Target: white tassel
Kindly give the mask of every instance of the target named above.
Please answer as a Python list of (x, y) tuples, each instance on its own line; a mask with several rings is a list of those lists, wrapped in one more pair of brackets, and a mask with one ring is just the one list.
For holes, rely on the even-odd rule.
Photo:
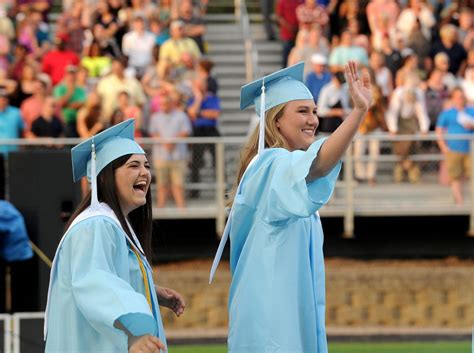
[(91, 209), (94, 210), (98, 208), (99, 206), (98, 198), (97, 193), (97, 188), (96, 167), (96, 154), (94, 140), (92, 140), (91, 162)]
[(258, 147), (258, 154), (259, 154), (264, 151), (265, 145), (265, 83), (263, 79), (262, 84), (261, 91), (262, 91), (261, 95), (260, 114), (259, 136)]

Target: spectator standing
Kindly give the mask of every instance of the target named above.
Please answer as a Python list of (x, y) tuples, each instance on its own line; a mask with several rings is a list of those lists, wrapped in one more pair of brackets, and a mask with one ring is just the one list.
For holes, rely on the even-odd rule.
[[(215, 137), (220, 136), (218, 129), (218, 121), (221, 110), (219, 98), (208, 91), (207, 86), (207, 81), (201, 78), (196, 78), (193, 82), (193, 95), (187, 103), (187, 113), (192, 122), (193, 132), (193, 137)], [(192, 146), (192, 156), (191, 181), (197, 184), (200, 180), (200, 170), (204, 165), (204, 154), (207, 149), (211, 153), (213, 166), (215, 166), (215, 146), (212, 144), (196, 144)], [(199, 193), (196, 189), (191, 194), (192, 197), (198, 197)]]
[(331, 133), (336, 130), (350, 111), (349, 98), (349, 94), (348, 89), (343, 72), (337, 71), (333, 75), (329, 83), (322, 87), (319, 97), (318, 102), (319, 130), (321, 132)]
[[(370, 186), (374, 186), (376, 183), (377, 159), (380, 153), (380, 141), (376, 139), (368, 140), (356, 139), (354, 143), (354, 156), (356, 160), (354, 167), (355, 177), (357, 181), (367, 181)], [(375, 85), (372, 85), (372, 104), (358, 129), (359, 135), (368, 135), (380, 133), (387, 130), (385, 119), (386, 103), (381, 88)], [(369, 159), (366, 163), (360, 160), (366, 153)]]
[(107, 76), (101, 78), (97, 86), (97, 91), (102, 99), (102, 121), (105, 125), (109, 125), (112, 114), (117, 106), (117, 99), (120, 92), (126, 91), (130, 95), (131, 101), (141, 109), (146, 102), (146, 98), (142, 87), (139, 81), (133, 77), (127, 77), (124, 72), (125, 66), (122, 60), (118, 59), (113, 59), (112, 64), (112, 72)]
[(78, 137), (76, 125), (77, 113), (86, 100), (86, 92), (84, 88), (78, 86), (76, 81), (77, 67), (73, 66), (68, 66), (66, 69), (66, 74), (63, 81), (54, 88), (53, 96), (54, 95), (61, 110), (65, 124), (65, 133), (66, 137)]
[(289, 54), (291, 50), (295, 44), (296, 37), (298, 30), (298, 20), (296, 14), (296, 8), (305, 1), (303, 0), (277, 0), (276, 13), (277, 19), (280, 29), (280, 38), (283, 44), (282, 59), (282, 67), (286, 67)]
[(93, 41), (88, 48), (86, 48), (85, 52), (81, 60), (81, 66), (86, 67), (88, 71), (91, 78), (97, 78), (101, 77), (110, 71), (111, 65), (111, 58), (104, 54), (103, 50), (97, 41)]
[(469, 157), (470, 145), (469, 140), (445, 140), (445, 136), (456, 134), (472, 134), (474, 127), (474, 108), (467, 106), (466, 98), (461, 88), (455, 88), (451, 93), (451, 98), (452, 108), (443, 111), (438, 118), (436, 129), (439, 147), (445, 158), (453, 196), (456, 204), (463, 204), (464, 200), (463, 195), (463, 177), (470, 177), (471, 161)]
[(442, 76), (442, 82), (445, 84), (450, 92), (454, 87), (458, 86), (458, 81), (456, 77), (453, 73), (449, 72), (449, 56), (444, 52), (438, 52), (434, 57), (434, 69), (440, 72)]
[[(0, 139), (14, 139), (22, 137), (24, 124), (22, 119), (21, 114), (19, 109), (10, 105), (7, 93), (5, 89), (0, 89)], [(0, 145), (0, 153), (3, 153), (5, 157), (9, 152), (18, 150), (18, 146), (14, 145)]]
[(418, 22), (423, 35), (427, 40), (431, 39), (431, 29), (436, 23), (436, 21), (433, 13), (424, 0), (409, 0), (409, 6), (401, 11), (400, 15), (398, 17), (396, 25), (397, 30), (401, 33), (403, 39), (406, 41), (408, 40), (414, 29), (417, 25)]
[[(157, 184), (157, 207), (164, 207), (170, 191), (178, 208), (185, 208), (184, 185), (184, 181), (187, 157), (187, 145), (184, 143), (161, 143), (153, 145), (153, 159), (156, 172)], [(191, 125), (188, 117), (182, 110), (178, 109), (172, 97), (166, 95), (161, 103), (161, 112), (155, 113), (151, 116), (151, 119), (149, 132), (151, 136), (162, 138), (185, 137), (189, 136), (192, 131)]]
[(44, 102), (40, 115), (37, 119), (33, 121), (31, 128), (30, 138), (43, 137), (47, 137), (56, 138), (64, 136), (64, 130), (62, 122), (60, 118), (55, 114), (56, 108), (56, 103), (54, 97), (47, 97)]
[(23, 65), (21, 74), (18, 79), (18, 84), (15, 91), (10, 94), (10, 103), (16, 107), (20, 107), (24, 100), (32, 96), (35, 89), (35, 78), (37, 74), (36, 66), (32, 62), (27, 64)]
[(312, 69), (306, 77), (305, 82), (306, 85), (312, 94), (315, 102), (318, 106), (318, 101), (321, 89), (327, 84), (331, 81), (331, 73), (327, 69), (327, 58), (320, 54), (313, 54), (311, 58), (311, 67)]
[(123, 54), (125, 54), (128, 58), (128, 65), (136, 70), (137, 77), (141, 78), (149, 64), (152, 62), (152, 51), (155, 44), (155, 36), (150, 32), (145, 30), (145, 20), (141, 17), (135, 17), (132, 22), (131, 26), (132, 30), (128, 32), (123, 36), (122, 47)]
[(389, 37), (391, 31), (395, 26), (397, 18), (400, 12), (400, 8), (396, 1), (392, 0), (371, 0), (367, 6), (366, 11), (368, 21), (371, 33), (371, 41), (372, 45), (375, 50), (382, 50), (382, 41), (384, 37)]
[(260, 0), (260, 4), (263, 18), (263, 23), (265, 31), (267, 38), (267, 40), (272, 41), (276, 40), (273, 26), (273, 22), (271, 18), (272, 15), (274, 11), (274, 0)]
[[(404, 85), (396, 88), (393, 93), (386, 116), (388, 129), (391, 134), (405, 135), (428, 132), (430, 123), (426, 110), (426, 105), (424, 93), (421, 89), (417, 87), (419, 80), (414, 74), (406, 78)], [(421, 175), (419, 166), (408, 157), (415, 152), (416, 144), (413, 140), (394, 141), (394, 152), (400, 158), (394, 168), (394, 180), (398, 183), (403, 181), (405, 172), (408, 174), (408, 178), (411, 183), (415, 183), (419, 181)]]

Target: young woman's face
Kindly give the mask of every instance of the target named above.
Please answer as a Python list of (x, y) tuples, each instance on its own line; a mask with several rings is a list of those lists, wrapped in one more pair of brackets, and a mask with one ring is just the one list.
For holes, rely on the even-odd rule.
[(276, 122), (276, 126), (288, 144), (290, 151), (297, 150), (306, 150), (315, 141), (315, 133), (319, 123), (316, 106), (313, 100), (298, 100), (288, 102), (285, 107), (282, 115)]
[(129, 158), (125, 164), (115, 170), (115, 184), (120, 205), (123, 213), (126, 216), (132, 211), (146, 203), (146, 197), (150, 184), (151, 180), (150, 165), (145, 155), (134, 154)]

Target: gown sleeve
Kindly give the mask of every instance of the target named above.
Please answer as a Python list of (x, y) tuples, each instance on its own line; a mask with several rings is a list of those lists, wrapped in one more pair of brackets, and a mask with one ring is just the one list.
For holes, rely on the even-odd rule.
[(280, 152), (273, 162), (269, 182), (267, 203), (268, 213), (267, 211), (268, 222), (278, 222), (287, 220), (293, 218), (307, 217), (311, 215), (327, 203), (333, 192), (336, 181), (341, 168), (341, 161), (325, 176), (317, 179), (309, 183), (305, 182), (311, 166), (326, 138), (315, 141), (306, 151)]
[(116, 226), (110, 222), (100, 218), (96, 218), (77, 225), (78, 229), (75, 234), (71, 234), (71, 282), (73, 295), (79, 309), (86, 319), (100, 334), (117, 343), (123, 342), (124, 332), (114, 327), (117, 319), (134, 337), (148, 334), (156, 336), (158, 332), (158, 327), (147, 301), (144, 295), (138, 292), (125, 280), (117, 275), (117, 268), (128, 265), (119, 262), (128, 261), (128, 247), (122, 231)]

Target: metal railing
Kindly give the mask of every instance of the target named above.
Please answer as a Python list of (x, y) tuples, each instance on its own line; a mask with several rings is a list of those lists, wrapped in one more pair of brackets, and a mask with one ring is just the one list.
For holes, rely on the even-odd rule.
[(250, 82), (254, 80), (258, 77), (260, 77), (260, 72), (258, 64), (258, 53), (253, 42), (250, 32), (250, 20), (245, 0), (235, 0), (234, 4), (235, 8), (235, 14), (236, 20), (241, 26), (243, 37), (244, 38), (245, 54), (246, 82)]
[[(453, 215), (465, 215), (470, 217), (469, 235), (474, 235), (474, 177), (466, 185), (464, 205), (455, 205), (448, 185), (443, 185), (438, 181), (442, 178), (444, 157), (438, 150), (435, 134), (394, 136), (382, 134), (357, 136), (345, 155), (343, 169), (331, 200), (321, 210), (322, 217), (342, 217), (344, 221), (344, 236), (349, 237), (354, 236), (354, 220), (356, 216)], [(184, 190), (186, 204), (185, 208), (178, 208), (172, 203), (160, 208), (154, 207), (154, 215), (155, 219), (216, 218), (216, 233), (221, 234), (224, 228), (227, 211), (225, 206), (227, 193), (234, 185), (239, 159), (239, 150), (247, 138), (235, 137), (192, 137), (171, 139), (155, 138), (136, 139), (149, 153), (149, 159), (153, 164), (154, 147), (166, 143), (187, 145), (188, 152), (186, 163)], [(393, 144), (401, 141), (413, 141), (416, 146), (415, 151), (408, 158), (419, 170), (419, 180), (394, 181), (394, 171), (401, 158), (393, 153)], [(40, 146), (61, 146), (69, 148), (82, 140), (76, 139), (41, 139), (29, 140), (25, 139), (7, 140), (0, 140), (0, 151), (3, 145), (15, 145), (22, 149), (31, 149)], [(375, 163), (377, 164), (376, 185), (356, 180), (353, 169), (359, 164)], [(354, 156), (354, 144), (358, 141), (378, 141), (380, 153), (375, 158), (367, 155)], [(471, 147), (471, 160), (474, 160), (474, 135), (459, 135), (457, 136), (446, 136), (446, 140), (469, 140)], [(152, 183), (152, 190), (155, 200), (158, 196), (156, 183)], [(198, 173), (199, 180), (192, 180), (193, 173)], [(471, 175), (474, 175), (474, 162), (471, 166)], [(203, 151), (198, 146), (206, 146), (207, 150)], [(192, 197), (196, 190), (200, 195)]]

